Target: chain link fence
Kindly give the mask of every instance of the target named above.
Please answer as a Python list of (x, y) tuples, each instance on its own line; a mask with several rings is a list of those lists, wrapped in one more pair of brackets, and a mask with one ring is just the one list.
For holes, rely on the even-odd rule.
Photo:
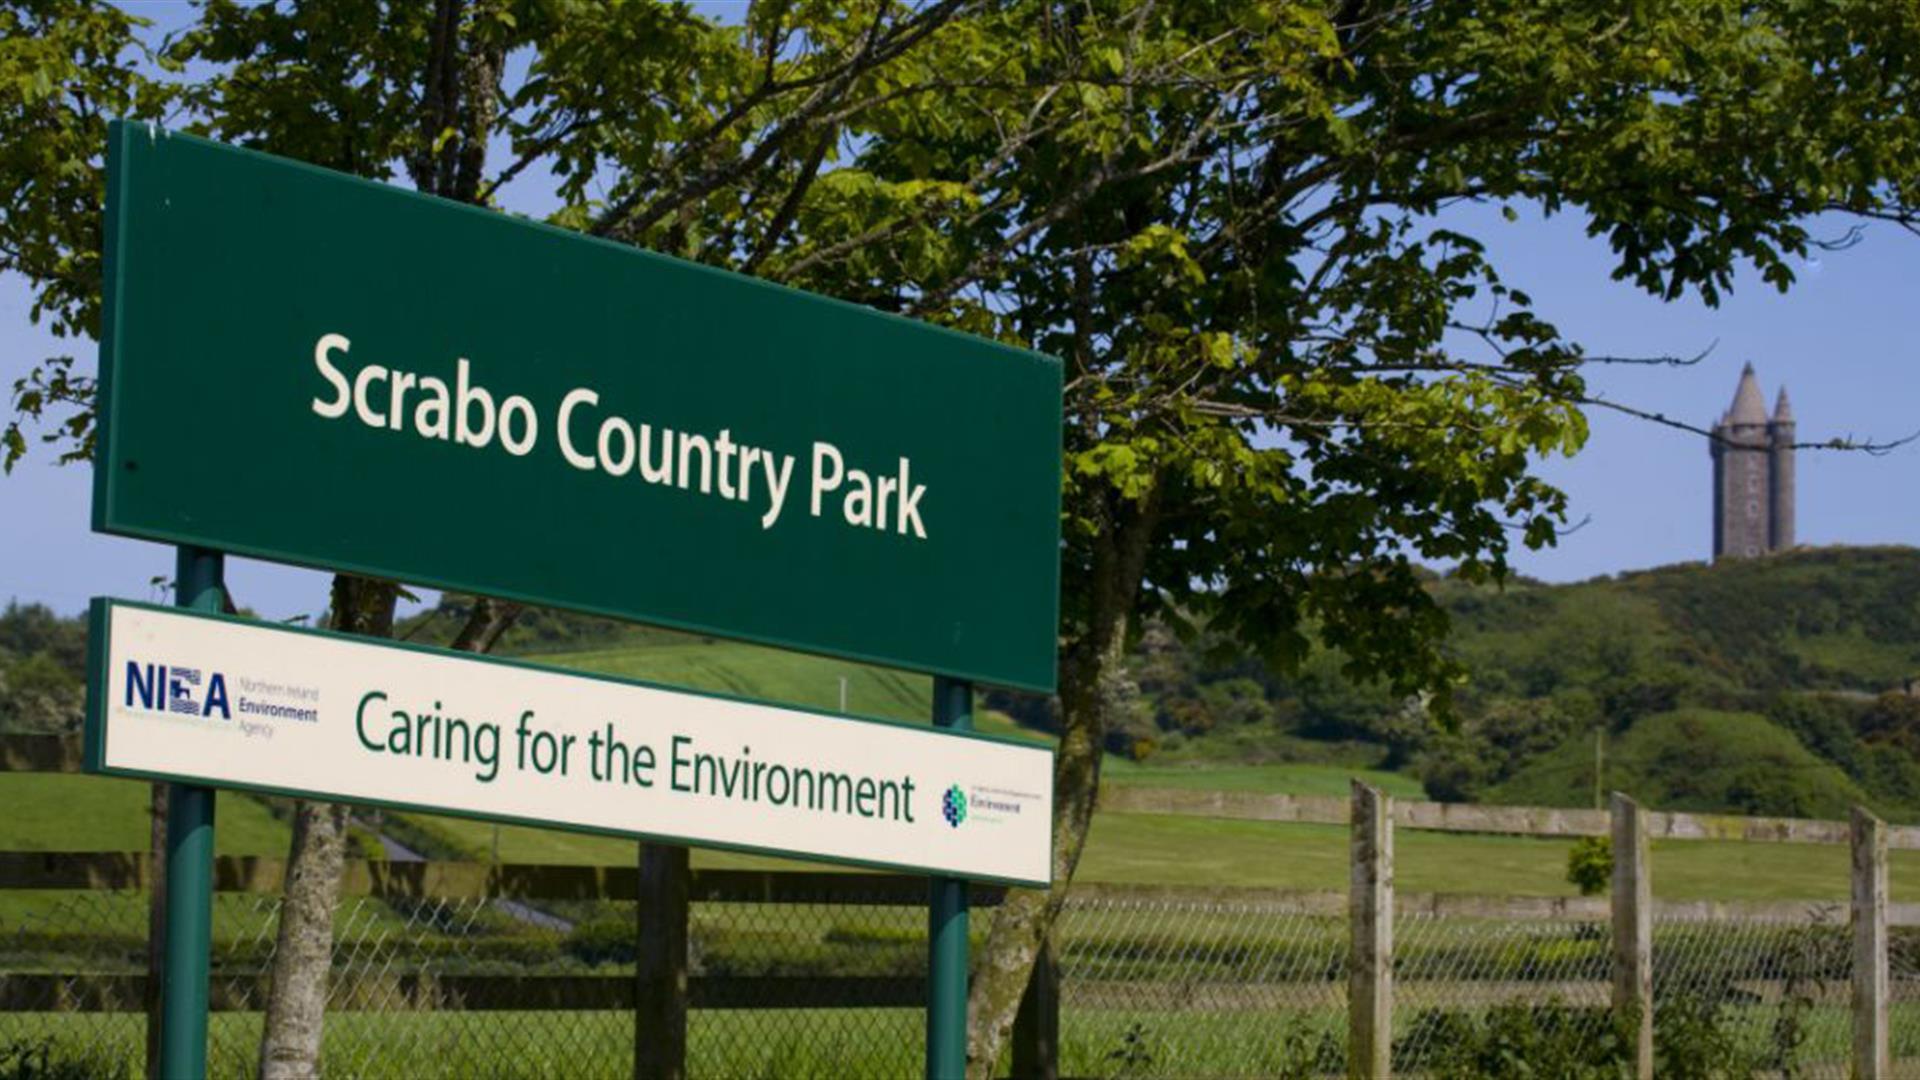
[[(344, 896), (338, 917), (322, 1063), (329, 1076), (627, 1076), (634, 1051), (634, 902), (561, 900), (542, 907), (500, 899), (405, 899)], [(1346, 919), (1336, 897), (1098, 888), (1070, 897), (1053, 941), (1062, 980), (1062, 1074), (1077, 1076), (1316, 1076), (1346, 1066)], [(695, 981), (686, 1063), (694, 1076), (892, 1078), (920, 1069), (924, 1021), (916, 1003), (925, 971), (925, 910), (892, 898), (863, 904), (842, 888), (815, 901), (692, 903), (689, 972)], [(1609, 935), (1604, 921), (1575, 919), (1468, 919), (1408, 910), (1395, 920), (1394, 1068), (1406, 1073), (1459, 1068), (1492, 1027), (1515, 1025), (1543, 1056), (1616, 1038), (1609, 1017)], [(1849, 1044), (1849, 934), (1842, 907), (1809, 904), (1801, 917), (1658, 917), (1654, 930), (1656, 1038), (1716, 1047), (1733, 1072), (1845, 1077)], [(8, 1009), (0, 1012), (0, 1044), (8, 1055), (104, 1076), (139, 1076), (147, 1043), (140, 978), (146, 971), (146, 893), (49, 891), (0, 893), (0, 944)], [(221, 1077), (253, 1074), (275, 938), (277, 897), (219, 893), (215, 906), (210, 1065)], [(1896, 1074), (1920, 1073), (1920, 930), (1896, 928), (1892, 953)], [(866, 1000), (809, 1007), (834, 982), (870, 987)]]
[[(630, 1076), (633, 1050), (634, 904), (618, 901), (415, 900), (352, 896), (340, 907), (323, 1056), (330, 1077)], [(1345, 1069), (1347, 921), (1338, 895), (1087, 888), (1068, 900), (1053, 941), (1061, 976), (1061, 1074), (1088, 1077), (1261, 1077), (1329, 1075)], [(693, 1076), (883, 1078), (919, 1070), (924, 1021), (915, 1003), (925, 971), (925, 909), (885, 896), (866, 904), (840, 890), (815, 902), (695, 902), (691, 911), (689, 1070)], [(1395, 920), (1394, 1068), (1410, 1074), (1457, 1068), (1491, 1027), (1520, 1025), (1546, 1055), (1555, 1046), (1601, 1046), (1610, 1035), (1608, 927), (1600, 920), (1467, 918), (1408, 910)], [(1849, 1041), (1849, 938), (1844, 907), (1811, 904), (1797, 917), (1660, 916), (1654, 924), (1656, 1039), (1666, 1040), (1710, 1022), (1726, 1062), (1778, 1076), (1846, 1076)], [(0, 1048), (104, 1076), (139, 1076), (145, 1047), (146, 894), (132, 891), (0, 892)], [(278, 897), (224, 892), (216, 898), (210, 1063), (217, 1076), (253, 1073), (275, 938)], [(1920, 1076), (1920, 930), (1896, 928), (1892, 953), (1896, 1074)], [(808, 1008), (809, 998), (835, 982), (869, 987), (868, 1001)]]
[[(333, 1077), (615, 1077), (632, 1075), (637, 906), (630, 900), (352, 896), (341, 899), (322, 1061)], [(1344, 894), (1225, 889), (1082, 886), (1068, 898), (1052, 941), (1060, 976), (1060, 1073), (1080, 1077), (1279, 1077), (1332, 1075), (1345, 1071), (1349, 915)], [(858, 875), (770, 875), (802, 882), (765, 897), (696, 898), (690, 907), (688, 1071), (698, 1077), (888, 1078), (918, 1073), (923, 1043), (926, 910), (898, 881), (865, 894)], [(1506, 902), (1497, 913), (1407, 894), (1394, 921), (1393, 1065), (1404, 1074), (1473, 1075), (1474, 1053), (1523, 1050), (1567, 1068), (1616, 1050), (1622, 1037), (1610, 1014), (1611, 939), (1603, 902)], [(1851, 941), (1844, 904), (1659, 906), (1652, 929), (1657, 1041), (1664, 1051), (1712, 1054), (1726, 1072), (1802, 1077), (1848, 1074)], [(144, 1065), (148, 895), (135, 889), (0, 889), (0, 1074), (139, 1076)], [(217, 1076), (249, 1076), (254, 1071), (280, 906), (275, 894), (221, 892), (215, 898), (210, 1062)], [(1894, 1075), (1920, 1077), (1920, 927), (1895, 925), (1890, 953)], [(978, 947), (992, 920), (984, 908), (973, 922)]]
[[(529, 921), (486, 899), (393, 900), (343, 897), (335, 922), (335, 946), (323, 1055), (329, 1075), (410, 1077), (612, 1075), (631, 1071), (632, 1019), (631, 1009), (542, 1009), (555, 981), (591, 971), (559, 924)], [(0, 1047), (84, 1068), (87, 1075), (142, 1075), (145, 1057), (146, 894), (133, 891), (1, 893), (0, 926), (8, 1010), (0, 1013)], [(277, 896), (223, 893), (214, 898), (208, 1065), (216, 1076), (247, 1076), (255, 1070), (280, 906)], [(526, 1008), (500, 1007), (524, 996)]]
[(1344, 1070), (1347, 926), (1337, 904), (1310, 904), (1284, 894), (1217, 896), (1099, 888), (1069, 898), (1052, 940), (1061, 975), (1061, 1074), (1067, 1076), (1276, 1076)]
[(0, 892), (0, 991), (4, 992), (5, 1011), (0, 1011), (0, 1070), (17, 1075), (138, 1075), (144, 1059), (145, 1028), (141, 987), (131, 978), (146, 971), (147, 911), (145, 895), (125, 892), (35, 892)]
[[(927, 909), (879, 891), (869, 894), (838, 887), (829, 894), (788, 893), (780, 903), (694, 902), (689, 915), (690, 973), (715, 989), (708, 1001), (696, 989), (688, 1025), (688, 1072), (699, 1077), (815, 1077), (839, 1080), (875, 1080), (919, 1074), (924, 1062), (924, 981), (927, 970)], [(847, 1002), (837, 1007), (806, 1007), (831, 997)], [(985, 926), (976, 925), (974, 943), (978, 946)]]
[[(1890, 1047), (1895, 1076), (1920, 1080), (1920, 926), (1908, 925), (1891, 927), (1889, 938), (1889, 966), (1892, 1019), (1890, 1027)], [(1895, 868), (1889, 867), (1889, 890), (1895, 895), (1901, 881)]]
[(1844, 904), (1808, 904), (1802, 911), (1708, 919), (1691, 913), (1654, 917), (1653, 944), (1656, 1042), (1681, 1032), (1717, 1032), (1719, 1037), (1696, 1040), (1723, 1061), (1728, 1071), (1800, 1077), (1845, 1077), (1850, 1075), (1852, 947), (1847, 910)]
[(1538, 1039), (1606, 1050), (1602, 1040), (1612, 1033), (1609, 926), (1601, 920), (1530, 920), (1463, 918), (1421, 911), (1399, 914), (1394, 928), (1394, 989), (1395, 1013), (1393, 1060), (1395, 1071), (1421, 1073), (1457, 1059), (1485, 1040), (1482, 1033), (1491, 1026), (1523, 1024)]

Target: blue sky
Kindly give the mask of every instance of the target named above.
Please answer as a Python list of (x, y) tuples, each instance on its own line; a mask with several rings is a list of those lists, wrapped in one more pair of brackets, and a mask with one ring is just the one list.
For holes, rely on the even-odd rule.
[[(1577, 213), (1547, 218), (1524, 210), (1518, 222), (1507, 223), (1492, 206), (1452, 211), (1450, 224), (1483, 238), (1505, 281), (1532, 294), (1541, 313), (1595, 353), (1628, 355), (1713, 353), (1691, 368), (1609, 368), (1593, 372), (1593, 385), (1612, 398), (1704, 426), (1728, 406), (1742, 363), (1753, 363), (1769, 402), (1783, 381), (1789, 389), (1803, 441), (1838, 436), (1889, 439), (1920, 430), (1920, 301), (1920, 239), (1885, 225), (1869, 227), (1858, 246), (1799, 264), (1800, 282), (1784, 296), (1746, 273), (1717, 310), (1691, 299), (1666, 305), (1609, 278), (1612, 262), (1604, 242), (1588, 238)], [(1573, 520), (1591, 519), (1545, 552), (1516, 552), (1518, 571), (1555, 582), (1703, 558), (1710, 552), (1709, 457), (1702, 437), (1596, 411), (1590, 443), (1576, 459), (1545, 461), (1541, 474), (1570, 493)], [(171, 548), (89, 533), (89, 467), (52, 465), (48, 454), (34, 453), (0, 483), (0, 597), (43, 602), (65, 612), (79, 611), (92, 594), (149, 598), (153, 576), (172, 574)], [(1920, 544), (1920, 517), (1914, 510), (1915, 479), (1920, 479), (1920, 445), (1880, 455), (1802, 450), (1798, 470), (1798, 539), (1807, 544)], [(315, 612), (325, 605), (327, 578), (315, 572), (234, 559), (228, 577), (237, 600), (272, 618)], [(92, 342), (55, 342), (28, 322), (29, 295), (18, 278), (0, 277), (0, 382), (8, 387), (40, 357), (65, 350), (92, 360)], [(514, 209), (537, 213), (545, 199), (537, 178), (509, 193)], [(1844, 222), (1816, 222), (1816, 235), (1838, 235)]]

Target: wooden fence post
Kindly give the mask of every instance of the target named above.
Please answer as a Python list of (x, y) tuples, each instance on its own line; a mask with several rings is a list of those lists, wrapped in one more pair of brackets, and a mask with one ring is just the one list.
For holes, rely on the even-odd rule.
[(686, 1074), (688, 974), (688, 929), (690, 874), (687, 847), (644, 843), (639, 845), (636, 970), (634, 1073), (636, 1080), (683, 1080)]
[(1851, 815), (1851, 918), (1853, 934), (1853, 1075), (1859, 1080), (1883, 1080), (1891, 1075), (1889, 1032), (1890, 971), (1889, 967), (1887, 830), (1884, 822), (1862, 807), (1854, 806)]
[(1015, 1020), (1012, 1039), (1011, 1076), (1020, 1080), (1058, 1080), (1059, 993), (1058, 970), (1051, 953), (1050, 943), (1043, 941)]
[(1355, 780), (1352, 784), (1349, 911), (1350, 915), (1348, 1076), (1362, 1078), (1387, 1077), (1391, 1070), (1392, 1001), (1393, 837), (1391, 798), (1379, 790)]
[(1616, 791), (1611, 797), (1611, 843), (1613, 863), (1611, 905), (1613, 929), (1613, 1003), (1616, 1014), (1634, 1026), (1636, 1034), (1636, 1075), (1644, 1080), (1653, 1076), (1653, 1044), (1654, 1024), (1651, 941), (1652, 900), (1645, 812), (1629, 797)]

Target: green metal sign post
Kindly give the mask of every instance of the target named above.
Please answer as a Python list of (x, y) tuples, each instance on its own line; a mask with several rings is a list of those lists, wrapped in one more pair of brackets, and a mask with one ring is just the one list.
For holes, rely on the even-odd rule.
[[(965, 879), (937, 876), (930, 879), (929, 916), (929, 968), (926, 1037), (926, 1076), (931, 1080), (958, 1080), (964, 1076), (966, 1064), (969, 957), (969, 910), (968, 883)], [(935, 727), (953, 732), (972, 729), (972, 683), (940, 677), (934, 680), (932, 720)], [(964, 807), (945, 806), (947, 814), (965, 813)]]
[[(207, 786), (175, 783), (169, 786), (166, 834), (165, 925), (160, 1044), (160, 1073), (167, 1078), (189, 1078), (206, 1076), (214, 839), (215, 791)], [(176, 551), (175, 605), (193, 610), (219, 612), (224, 606), (223, 555), (200, 548), (183, 546)]]

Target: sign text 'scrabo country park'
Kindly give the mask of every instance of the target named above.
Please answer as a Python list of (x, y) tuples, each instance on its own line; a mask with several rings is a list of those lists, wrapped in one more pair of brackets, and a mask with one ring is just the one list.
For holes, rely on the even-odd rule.
[(562, 607), (1045, 693), (1054, 687), (1058, 573), (1061, 365), (1045, 356), (663, 256), (142, 125), (115, 124), (110, 145), (101, 439), (96, 468), (96, 530)]

